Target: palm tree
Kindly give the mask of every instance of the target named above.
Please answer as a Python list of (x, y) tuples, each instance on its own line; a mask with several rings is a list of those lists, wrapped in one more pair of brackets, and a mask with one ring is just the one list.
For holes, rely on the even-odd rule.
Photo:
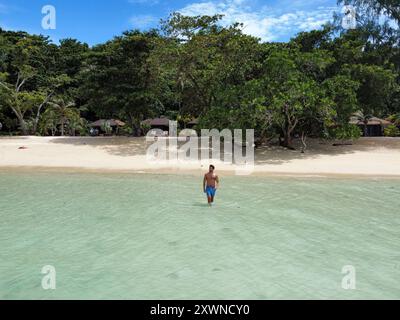
[(360, 112), (356, 114), (356, 118), (357, 117), (359, 121), (363, 122), (364, 126), (364, 136), (367, 137), (368, 135), (368, 124), (370, 119), (374, 117), (373, 116), (369, 114), (365, 114), (361, 112)]
[(41, 134), (46, 135), (47, 135), (50, 129), (51, 132), (51, 136), (55, 136), (57, 129), (58, 120), (58, 116), (52, 108), (48, 108), (43, 114), (39, 126)]
[(79, 115), (79, 110), (75, 108), (74, 109), (75, 103), (71, 101), (66, 101), (62, 98), (56, 98), (49, 102), (49, 104), (53, 110), (61, 126), (61, 136), (64, 136), (64, 133), (65, 125), (68, 121), (70, 119), (76, 118), (77, 115)]
[(79, 113), (78, 113), (74, 116), (69, 118), (68, 121), (68, 126), (70, 131), (70, 135), (75, 136), (77, 131), (78, 132), (81, 134), (81, 133), (85, 133), (85, 131), (87, 127), (87, 121), (84, 119), (80, 117)]
[(400, 126), (400, 113), (396, 113), (398, 114), (394, 114), (390, 116), (389, 116), (388, 120), (392, 122), (394, 125), (399, 126)]

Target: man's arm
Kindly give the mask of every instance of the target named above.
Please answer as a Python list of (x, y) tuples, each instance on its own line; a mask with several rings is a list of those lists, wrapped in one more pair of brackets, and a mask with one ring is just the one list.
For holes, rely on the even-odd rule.
[(216, 177), (216, 188), (219, 188), (220, 185), (220, 181), (218, 175)]
[(205, 194), (206, 190), (206, 184), (207, 180), (205, 175), (204, 177), (203, 182), (203, 191)]

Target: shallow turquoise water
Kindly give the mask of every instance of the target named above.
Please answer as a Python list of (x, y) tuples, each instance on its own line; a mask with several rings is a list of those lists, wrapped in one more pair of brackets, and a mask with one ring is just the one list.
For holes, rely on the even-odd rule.
[[(223, 185), (217, 196), (216, 207), (208, 208), (201, 190), (201, 177), (181, 176), (36, 173), (4, 173), (0, 174), (0, 299), (7, 299), (236, 299), (321, 299), (400, 298), (400, 180), (360, 180), (228, 177), (222, 179)], [(342, 268), (345, 264), (356, 267), (356, 290), (342, 290)], [(50, 264), (56, 268), (56, 290), (43, 290), (41, 268)]]

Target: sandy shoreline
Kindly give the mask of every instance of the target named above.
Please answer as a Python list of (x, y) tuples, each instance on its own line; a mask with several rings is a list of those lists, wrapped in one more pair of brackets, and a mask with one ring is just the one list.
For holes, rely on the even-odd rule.
[[(177, 162), (157, 163), (147, 160), (146, 155), (147, 145), (143, 138), (112, 137), (108, 138), (74, 137), (0, 137), (0, 171), (14, 170), (21, 171), (31, 170), (77, 172), (157, 173), (176, 174), (200, 174), (206, 170), (208, 164), (197, 162), (183, 163)], [(281, 176), (324, 177), (328, 176), (367, 177), (387, 177), (400, 178), (400, 138), (362, 138), (351, 146), (334, 146), (330, 143), (317, 140), (310, 141), (309, 149), (305, 154), (276, 147), (264, 147), (256, 150), (255, 158), (256, 162), (254, 170), (250, 172), (238, 172), (242, 175), (263, 176)], [(235, 167), (212, 160), (217, 167), (218, 171), (227, 175), (238, 174)], [(27, 149), (18, 149), (23, 146)]]

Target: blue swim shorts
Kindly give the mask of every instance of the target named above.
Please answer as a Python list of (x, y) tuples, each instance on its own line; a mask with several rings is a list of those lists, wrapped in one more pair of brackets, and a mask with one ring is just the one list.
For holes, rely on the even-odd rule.
[(210, 197), (215, 197), (216, 192), (216, 188), (211, 186), (207, 186), (206, 191), (207, 196)]

